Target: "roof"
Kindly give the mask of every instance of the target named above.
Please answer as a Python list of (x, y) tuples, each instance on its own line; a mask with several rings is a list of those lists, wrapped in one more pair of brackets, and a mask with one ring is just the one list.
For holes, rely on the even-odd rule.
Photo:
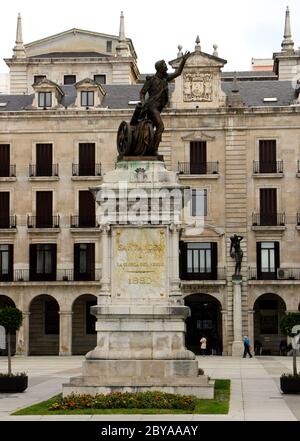
[(273, 80), (277, 80), (278, 78), (276, 74), (272, 71), (243, 71), (239, 72), (223, 72), (221, 73), (221, 77), (223, 81), (233, 81), (235, 76), (236, 76), (237, 80), (242, 81), (254, 81)]
[[(288, 81), (269, 80), (267, 81), (238, 81), (237, 84), (242, 100), (247, 107), (265, 107), (288, 106), (294, 103), (295, 93), (292, 82)], [(106, 93), (102, 103), (103, 108), (116, 109), (134, 109), (136, 101), (140, 99), (139, 94), (143, 84), (135, 84), (133, 85), (101, 85)], [(0, 107), (0, 111), (21, 111), (32, 104), (34, 95), (0, 95), (0, 103), (7, 103), (6, 107)], [(61, 104), (65, 107), (69, 107), (75, 103), (76, 95), (76, 88), (72, 85), (60, 86), (64, 93)], [(222, 82), (222, 89), (228, 96), (232, 90), (232, 82)], [(264, 102), (264, 98), (277, 98), (277, 102)], [(174, 86), (170, 84), (170, 91)], [(134, 102), (131, 104), (128, 102)]]
[(54, 58), (96, 58), (111, 57), (114, 55), (106, 53), (105, 54), (96, 52), (53, 52), (51, 53), (31, 56), (28, 58), (32, 59), (49, 58), (53, 59)]

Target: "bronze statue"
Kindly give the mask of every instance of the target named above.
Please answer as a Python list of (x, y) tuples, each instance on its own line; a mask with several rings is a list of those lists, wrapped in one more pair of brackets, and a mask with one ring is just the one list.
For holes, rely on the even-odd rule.
[(168, 83), (181, 75), (182, 71), (187, 60), (191, 52), (186, 52), (183, 56), (180, 64), (177, 70), (173, 74), (168, 74), (167, 63), (163, 60), (159, 61), (155, 64), (156, 74), (148, 77), (140, 93), (141, 102), (137, 105), (129, 126), (124, 120), (119, 127), (117, 142), (120, 156), (156, 156), (162, 137), (164, 130), (164, 125), (161, 117), (161, 113), (167, 104), (169, 99), (169, 94)]
[(235, 272), (234, 276), (240, 276), (242, 260), (243, 260), (243, 252), (241, 248), (240, 243), (244, 238), (241, 236), (234, 235), (234, 236), (230, 238), (231, 240), (230, 256), (237, 261), (236, 262)]

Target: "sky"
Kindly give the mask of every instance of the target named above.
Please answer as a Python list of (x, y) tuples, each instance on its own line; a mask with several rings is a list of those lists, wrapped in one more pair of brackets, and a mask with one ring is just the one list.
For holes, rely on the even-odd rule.
[(184, 50), (193, 51), (197, 34), (200, 38), (202, 52), (213, 53), (213, 44), (217, 44), (219, 56), (228, 61), (224, 70), (251, 70), (251, 57), (260, 58), (272, 58), (273, 53), (281, 50), (284, 29), (285, 11), (288, 4), (290, 8), (292, 33), (296, 49), (300, 46), (300, 0), (183, 0), (179, 2), (172, 0), (89, 0), (85, 3), (68, 0), (52, 0), (48, 2), (39, 2), (35, 0), (12, 0), (5, 3), (5, 7), (2, 11), (2, 20), (0, 30), (0, 72), (8, 72), (8, 68), (2, 59), (11, 57), (13, 48), (15, 44), (17, 16), (20, 11), (22, 18), (24, 44), (73, 28), (76, 28), (103, 33), (118, 35), (120, 11), (124, 11), (126, 31), (126, 36), (132, 38), (138, 57), (138, 65), (141, 73), (154, 72), (154, 62), (163, 58), (169, 61), (175, 58), (178, 52), (177, 45), (182, 45)]

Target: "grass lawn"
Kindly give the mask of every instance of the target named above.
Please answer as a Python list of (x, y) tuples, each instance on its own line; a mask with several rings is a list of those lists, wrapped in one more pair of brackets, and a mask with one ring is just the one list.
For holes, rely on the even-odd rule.
[(29, 407), (19, 410), (11, 415), (74, 415), (82, 414), (80, 415), (88, 414), (86, 415), (101, 414), (103, 415), (108, 414), (228, 414), (230, 398), (230, 380), (215, 380), (215, 396), (214, 400), (199, 400), (194, 411), (159, 409), (104, 409), (106, 410), (96, 409), (72, 410), (66, 411), (60, 410), (52, 411), (48, 410), (51, 404), (57, 401), (58, 396), (56, 396), (47, 401), (39, 403)]

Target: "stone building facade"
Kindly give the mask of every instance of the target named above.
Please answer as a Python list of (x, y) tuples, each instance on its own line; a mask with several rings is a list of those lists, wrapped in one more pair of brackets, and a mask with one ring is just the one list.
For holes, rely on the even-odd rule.
[[(16, 353), (28, 355), (60, 355), (83, 354), (95, 346), (96, 339), (89, 307), (96, 303), (101, 283), (102, 255), (101, 236), (89, 188), (101, 185), (103, 174), (114, 169), (117, 160), (116, 135), (120, 122), (131, 118), (142, 84), (133, 43), (125, 37), (123, 13), (118, 37), (74, 29), (27, 45), (23, 45), (21, 17), (18, 18), (17, 37), (13, 57), (6, 60), (10, 70), (10, 95), (0, 95), (0, 303), (15, 305), (23, 311), (24, 323), (16, 338)], [(164, 158), (167, 169), (178, 172), (180, 183), (191, 188), (191, 212), (180, 239), (181, 291), (192, 313), (187, 323), (187, 346), (198, 353), (202, 333), (208, 338), (208, 353), (231, 355), (234, 338), (233, 293), (232, 278), (235, 262), (230, 255), (230, 238), (235, 234), (243, 236), (242, 291), (241, 313), (243, 333), (262, 344), (262, 354), (278, 354), (282, 337), (279, 327), (280, 317), (288, 311), (298, 311), (300, 307), (300, 105), (297, 81), (300, 77), (300, 52), (295, 50), (290, 31), (290, 16), (287, 10), (282, 50), (274, 54), (274, 71), (223, 73), (225, 62), (215, 51), (212, 55), (202, 51), (198, 40), (181, 76), (173, 83), (169, 106), (163, 114), (165, 130), (159, 152)], [(170, 65), (177, 67), (181, 53)]]

